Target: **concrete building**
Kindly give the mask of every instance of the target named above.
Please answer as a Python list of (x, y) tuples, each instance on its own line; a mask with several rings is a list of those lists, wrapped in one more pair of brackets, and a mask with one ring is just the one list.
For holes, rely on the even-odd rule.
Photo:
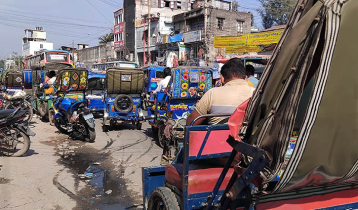
[[(207, 12), (206, 35), (205, 32), (205, 10), (200, 1), (198, 1), (193, 10), (173, 16), (173, 19), (175, 36), (182, 36), (182, 39), (174, 39), (168, 43), (175, 46), (175, 42), (177, 42), (179, 57), (182, 57), (181, 61), (194, 62), (192, 61), (204, 60), (206, 66), (207, 65), (212, 64), (217, 56), (222, 56), (224, 49), (214, 48), (213, 44), (215, 36), (233, 36), (250, 33), (251, 27), (251, 13), (240, 12), (231, 10), (231, 2), (225, 1), (213, 1), (208, 6)], [(179, 46), (178, 42), (182, 44)]]
[(53, 50), (53, 43), (49, 42), (46, 41), (46, 31), (41, 27), (36, 27), (36, 29), (25, 29), (25, 37), (23, 38), (22, 45), (22, 56), (26, 56), (33, 55), (37, 52), (43, 50)]
[(114, 42), (115, 58), (116, 58), (120, 60), (129, 60), (129, 55), (130, 53), (124, 44), (126, 36), (124, 35), (125, 33), (124, 11), (124, 10), (122, 7), (114, 12)]
[[(130, 61), (133, 56), (133, 60), (143, 65), (144, 55), (148, 56), (148, 52), (143, 53), (143, 41), (148, 42), (148, 25), (147, 21), (148, 15), (148, 0), (125, 0), (123, 8), (123, 40), (125, 52)], [(156, 44), (158, 34), (163, 35), (169, 35), (170, 31), (170, 28), (173, 28), (172, 21), (172, 16), (182, 12), (191, 10), (195, 1), (193, 0), (151, 0), (151, 21), (153, 22), (151, 25), (151, 34), (150, 32), (151, 44), (150, 49), (153, 50), (152, 60), (154, 62), (159, 53)], [(144, 40), (143, 37), (147, 37)]]
[(78, 52), (78, 61), (79, 61), (89, 67), (94, 63), (107, 62), (115, 60), (118, 60), (115, 58), (114, 43), (115, 42), (110, 42), (105, 45), (101, 45), (92, 47), (88, 47), (86, 44), (87, 47), (80, 49), (79, 47)]

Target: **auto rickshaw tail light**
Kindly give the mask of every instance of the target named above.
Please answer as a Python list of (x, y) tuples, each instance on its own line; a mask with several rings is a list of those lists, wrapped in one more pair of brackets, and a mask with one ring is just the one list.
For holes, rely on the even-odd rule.
[(137, 107), (135, 106), (137, 105), (133, 105), (133, 111), (135, 112)]
[(114, 112), (114, 105), (111, 105), (111, 111)]
[(88, 105), (90, 105), (91, 101), (92, 100), (88, 100)]

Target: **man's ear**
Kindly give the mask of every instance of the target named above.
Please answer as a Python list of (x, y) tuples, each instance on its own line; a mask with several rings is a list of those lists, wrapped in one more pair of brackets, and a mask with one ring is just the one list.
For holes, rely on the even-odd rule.
[(249, 79), (248, 78), (247, 74), (245, 77), (245, 80)]
[(221, 81), (224, 85), (225, 83), (225, 81), (223, 76), (221, 75), (220, 74)]

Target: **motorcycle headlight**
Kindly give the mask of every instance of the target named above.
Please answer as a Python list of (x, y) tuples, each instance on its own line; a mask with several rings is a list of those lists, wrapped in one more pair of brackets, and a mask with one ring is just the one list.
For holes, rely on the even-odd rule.
[(107, 112), (104, 112), (104, 118), (107, 118), (109, 115)]

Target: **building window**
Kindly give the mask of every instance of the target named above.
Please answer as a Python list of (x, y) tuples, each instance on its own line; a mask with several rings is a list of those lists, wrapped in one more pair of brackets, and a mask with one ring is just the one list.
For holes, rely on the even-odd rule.
[(238, 20), (237, 22), (238, 28), (238, 32), (239, 34), (243, 34), (244, 22), (245, 21)]
[(43, 44), (40, 44), (40, 49), (43, 49)]
[(218, 22), (218, 29), (223, 30), (224, 22), (225, 19), (223, 18), (217, 18)]
[(166, 7), (170, 8), (170, 4), (171, 2), (170, 1), (166, 1), (165, 3), (165, 7)]

